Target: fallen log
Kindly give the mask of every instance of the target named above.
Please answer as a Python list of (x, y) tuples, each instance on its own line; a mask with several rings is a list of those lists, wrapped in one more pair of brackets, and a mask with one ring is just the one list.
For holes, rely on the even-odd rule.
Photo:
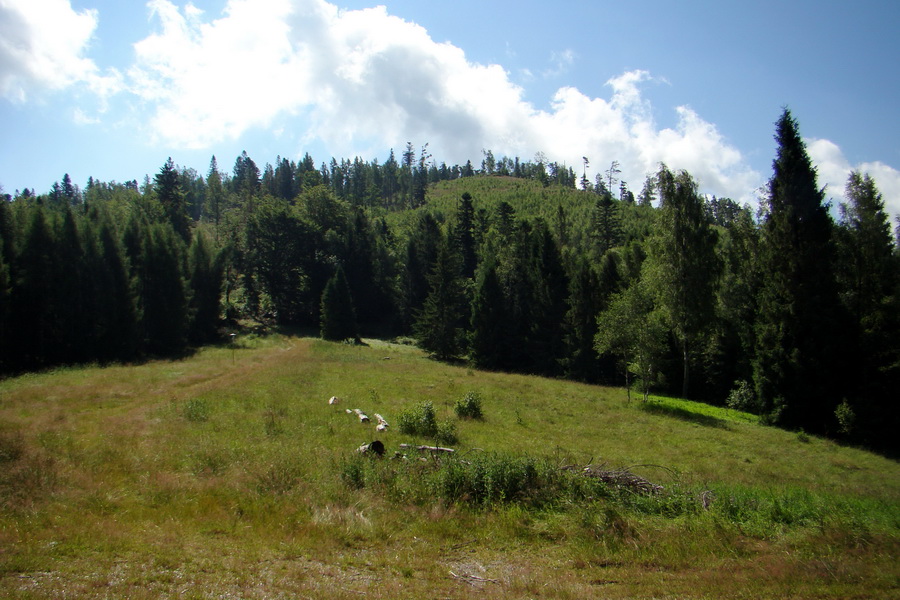
[(341, 402), (340, 398), (336, 396), (333, 396), (329, 399), (328, 404), (331, 405), (335, 405)]
[(352, 412), (356, 414), (361, 422), (364, 423), (368, 423), (370, 420), (368, 416), (360, 409), (356, 408)]
[(405, 444), (400, 444), (400, 448), (407, 449), (413, 449), (424, 452), (441, 453), (454, 453), (455, 449), (434, 446)]

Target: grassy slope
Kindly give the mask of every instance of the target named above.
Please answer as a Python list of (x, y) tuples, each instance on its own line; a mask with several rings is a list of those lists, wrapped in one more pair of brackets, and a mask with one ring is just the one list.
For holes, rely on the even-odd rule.
[[(210, 348), (187, 360), (105, 368), (76, 368), (0, 381), (0, 597), (151, 597), (180, 594), (190, 597), (425, 597), (532, 597), (893, 597), (900, 588), (900, 571), (896, 564), (900, 523), (900, 468), (896, 463), (859, 450), (756, 425), (742, 415), (665, 399), (653, 411), (625, 402), (624, 391), (530, 377), (479, 372), (429, 361), (412, 348), (371, 341), (369, 347), (352, 347), (303, 338), (245, 339), (240, 349)], [(375, 438), (374, 427), (359, 424), (344, 408), (359, 407), (393, 421), (401, 409), (431, 399), (442, 418), (452, 418), (452, 403), (471, 389), (484, 397), (485, 421), (458, 423), (461, 451), (504, 450), (550, 456), (561, 464), (660, 465), (634, 468), (635, 472), (664, 485), (714, 492), (713, 508), (726, 497), (751, 496), (771, 516), (731, 520), (719, 509), (670, 517), (602, 501), (535, 511), (514, 504), (482, 511), (438, 502), (389, 502), (374, 488), (350, 490), (339, 476), (354, 448)], [(812, 518), (771, 518), (773, 505), (786, 513), (803, 506)], [(392, 431), (379, 435), (391, 452), (410, 438)], [(339, 409), (326, 404), (332, 394), (346, 399)]]

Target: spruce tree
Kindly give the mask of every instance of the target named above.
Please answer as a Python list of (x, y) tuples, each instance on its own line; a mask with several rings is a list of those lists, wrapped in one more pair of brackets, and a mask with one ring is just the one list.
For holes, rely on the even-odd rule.
[(472, 302), (470, 323), (471, 327), (470, 340), (471, 358), (476, 366), (486, 369), (501, 369), (506, 367), (510, 350), (509, 346), (511, 334), (510, 317), (497, 274), (496, 261), (492, 258), (485, 261), (480, 267)]
[(853, 330), (853, 346), (849, 351), (847, 376), (853, 388), (847, 399), (840, 432), (851, 439), (884, 447), (897, 447), (895, 434), (900, 413), (893, 395), (900, 385), (900, 345), (896, 342), (900, 334), (900, 262), (894, 252), (894, 243), (882, 196), (871, 178), (855, 170), (848, 178), (845, 195), (848, 203), (841, 205), (842, 221), (838, 233), (839, 266), (838, 275), (842, 299), (849, 313)]
[(56, 277), (59, 272), (59, 255), (57, 248), (55, 232), (43, 207), (38, 204), (30, 208), (30, 214), (15, 265), (15, 276), (10, 301), (10, 346), (15, 349), (15, 368), (35, 369), (58, 362), (61, 324), (59, 320), (56, 302), (59, 298)]
[(221, 296), (224, 277), (224, 266), (221, 259), (222, 255), (211, 248), (206, 236), (198, 232), (193, 241), (189, 250), (189, 265), (191, 294), (190, 311), (191, 317), (190, 338), (193, 343), (201, 344), (216, 340), (221, 310)]
[(320, 334), (323, 339), (335, 341), (350, 339), (358, 341), (358, 330), (356, 320), (356, 316), (350, 289), (342, 267), (338, 266), (334, 275), (327, 283), (321, 298)]
[(564, 324), (566, 351), (563, 364), (566, 377), (588, 382), (596, 382), (600, 376), (599, 357), (594, 347), (597, 330), (597, 316), (601, 311), (600, 285), (596, 273), (586, 259), (578, 260), (569, 285), (568, 309)]
[(474, 234), (475, 226), (475, 213), (472, 196), (466, 191), (461, 197), (461, 201), (459, 205), (456, 231), (459, 248), (462, 258), (462, 275), (467, 278), (474, 279), (477, 265), (476, 243)]
[(189, 322), (189, 290), (184, 271), (184, 243), (168, 223), (156, 223), (146, 228), (140, 261), (140, 286), (141, 326), (145, 350), (154, 355), (170, 355), (183, 351), (187, 342)]
[(842, 349), (847, 341), (835, 282), (832, 237), (833, 224), (796, 122), (786, 108), (777, 124), (776, 139), (778, 145), (773, 175), (769, 182), (765, 219), (763, 224), (760, 257), (761, 284), (756, 325), (756, 355), (754, 363), (754, 380), (757, 397), (771, 421), (789, 427), (802, 427), (815, 432), (826, 432), (834, 421), (834, 411), (842, 397), (842, 381), (846, 375), (841, 368)]
[(168, 221), (176, 232), (186, 243), (190, 241), (190, 222), (187, 210), (185, 192), (181, 183), (181, 179), (170, 156), (154, 179), (154, 189), (157, 198), (162, 205)]
[(438, 247), (437, 257), (428, 277), (429, 293), (414, 325), (414, 332), (421, 347), (441, 360), (456, 358), (462, 350), (462, 323), (464, 304), (463, 288), (460, 281), (458, 260), (445, 242)]

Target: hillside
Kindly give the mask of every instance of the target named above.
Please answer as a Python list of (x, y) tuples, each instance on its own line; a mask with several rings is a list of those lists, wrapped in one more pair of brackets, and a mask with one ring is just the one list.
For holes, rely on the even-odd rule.
[[(823, 598), (895, 598), (900, 580), (900, 466), (890, 460), (814, 437), (758, 426), (749, 415), (668, 399), (627, 403), (624, 390), (525, 376), (483, 372), (434, 362), (412, 347), (370, 340), (362, 347), (304, 338), (245, 336), (235, 347), (207, 347), (188, 359), (127, 366), (73, 368), (0, 380), (0, 595), (7, 597), (327, 597), (331, 598), (518, 597)], [(398, 416), (424, 401), (432, 402), (439, 420), (456, 424), (455, 457), (390, 460), (402, 443), (434, 443), (398, 432)], [(536, 473), (522, 494), (495, 495), (482, 502), (472, 493), (449, 499), (448, 472), (464, 484), (472, 469), (484, 468), (496, 487), (524, 466)], [(576, 474), (586, 465), (613, 471), (624, 469), (664, 489), (655, 496), (599, 485)], [(484, 420), (457, 420), (453, 404), (471, 390), (482, 397)], [(383, 415), (393, 426), (383, 434), (344, 411), (356, 408)], [(388, 448), (385, 459), (358, 457), (353, 450), (377, 437)], [(337, 407), (327, 404), (332, 395), (344, 399)]]

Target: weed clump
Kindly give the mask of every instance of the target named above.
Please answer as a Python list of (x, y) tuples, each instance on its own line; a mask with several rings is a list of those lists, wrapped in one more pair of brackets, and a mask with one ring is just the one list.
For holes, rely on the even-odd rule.
[(194, 398), (187, 401), (183, 408), (183, 415), (186, 420), (190, 422), (205, 422), (209, 420), (210, 412), (210, 408), (207, 400)]
[(433, 404), (428, 400), (412, 408), (401, 411), (397, 418), (398, 427), (401, 433), (430, 438), (439, 443), (451, 445), (458, 442), (455, 424), (447, 421), (438, 421)]
[(460, 418), (479, 419), (483, 419), (482, 400), (479, 392), (470, 391), (462, 398), (457, 400), (454, 407), (456, 415)]

